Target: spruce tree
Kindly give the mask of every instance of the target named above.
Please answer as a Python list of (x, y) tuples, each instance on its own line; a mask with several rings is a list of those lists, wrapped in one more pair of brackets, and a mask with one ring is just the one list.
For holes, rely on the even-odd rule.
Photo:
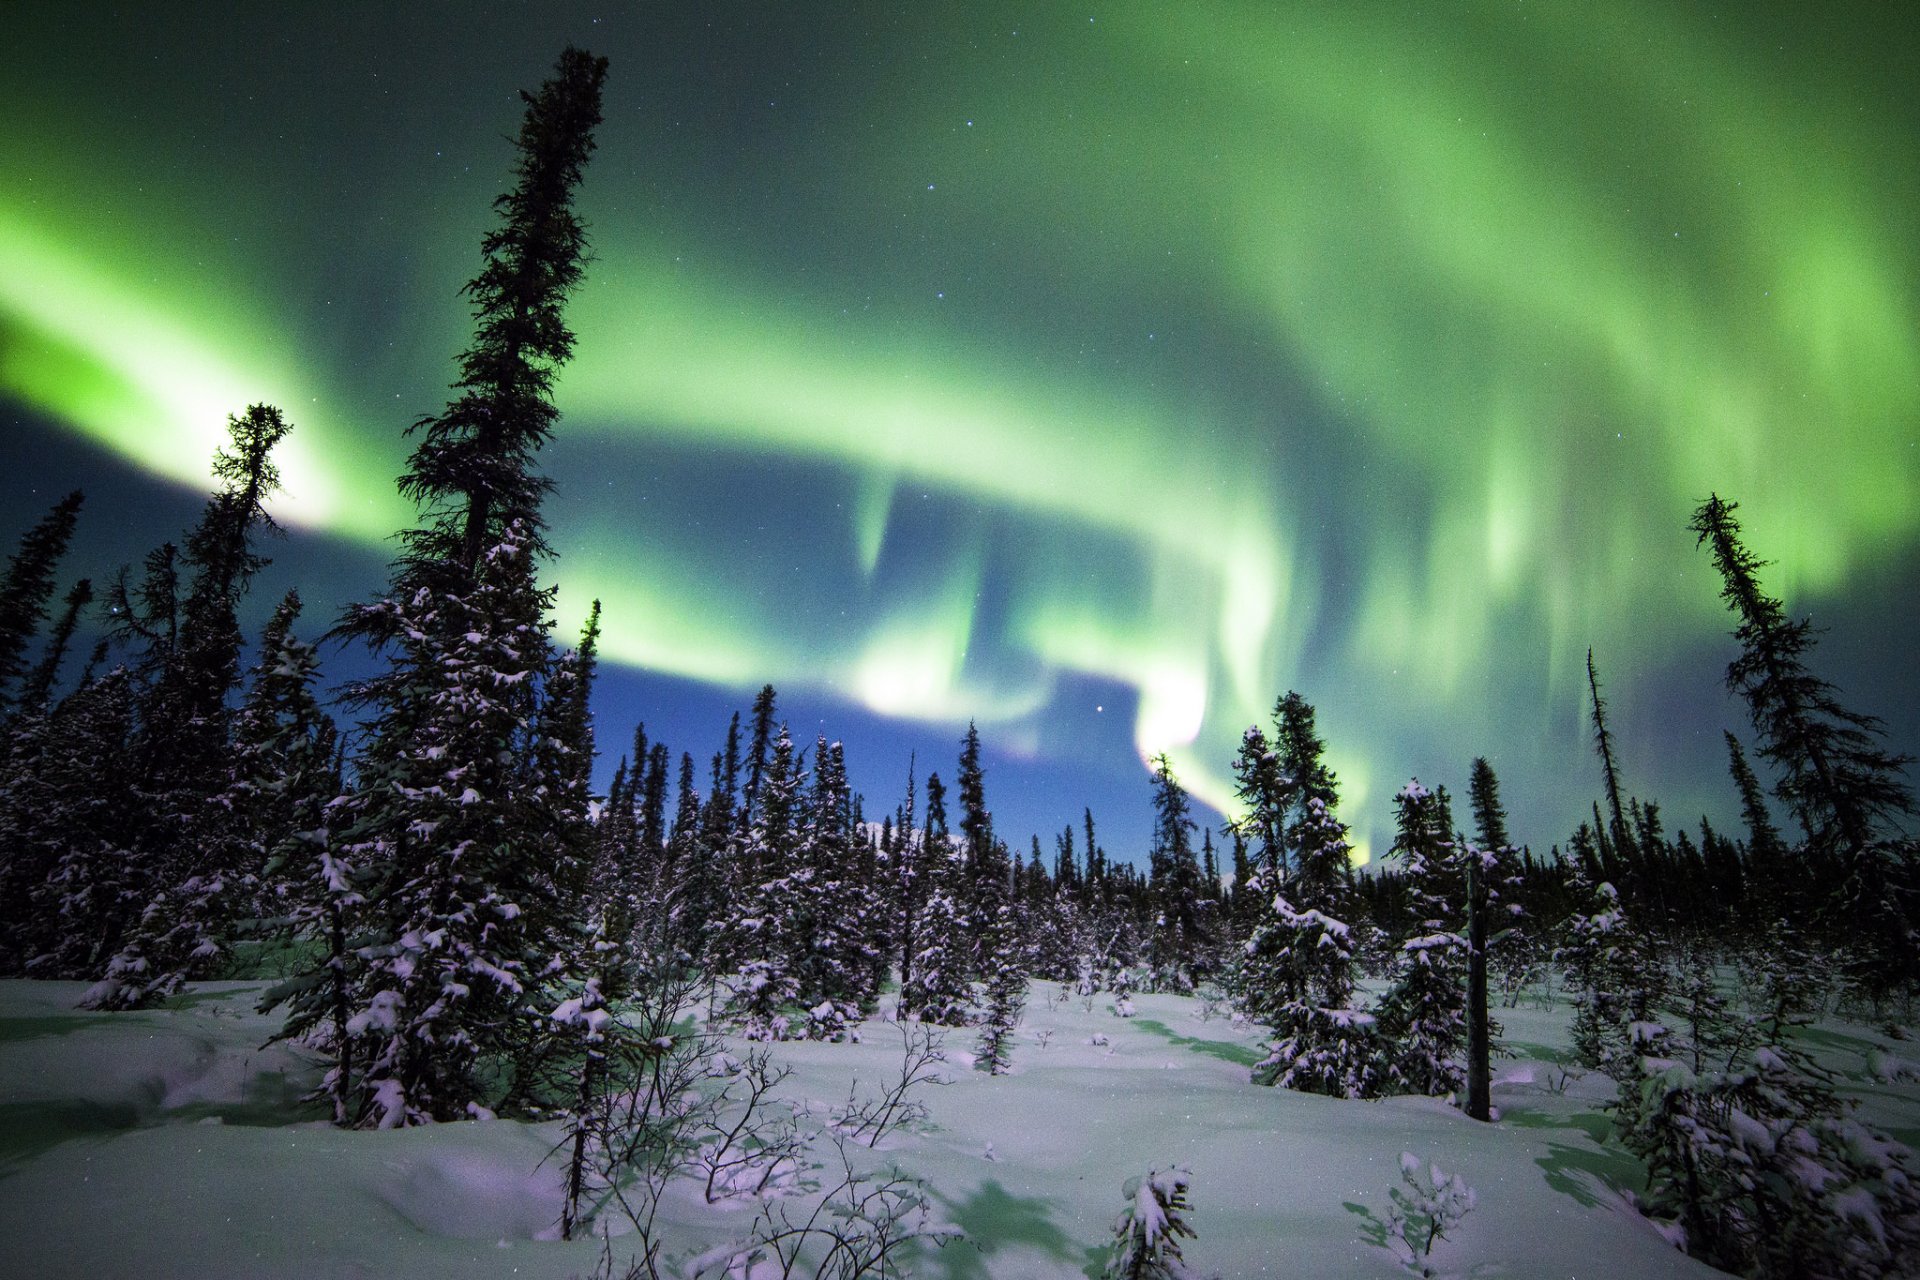
[(921, 878), (925, 894), (918, 924), (912, 976), (902, 987), (900, 1003), (903, 1014), (940, 1025), (959, 1026), (970, 1022), (972, 998), (968, 972), (970, 942), (967, 936), (967, 919), (962, 905), (963, 871), (954, 852), (947, 826), (944, 785), (936, 772), (928, 775), (925, 825), (921, 835)]
[(67, 495), (23, 537), (0, 579), (0, 722), (4, 720), (11, 709), (24, 703), (24, 690), (15, 687), (28, 672), (27, 654), (30, 642), (46, 616), (46, 607), (54, 592), (54, 572), (70, 541), (84, 496), (77, 490)]
[(548, 485), (533, 463), (558, 418), (551, 389), (574, 344), (563, 307), (582, 275), (587, 241), (572, 203), (598, 125), (606, 61), (569, 47), (549, 80), (525, 101), (513, 187), (494, 204), (501, 222), (482, 241), (483, 267), (466, 288), (475, 320), (474, 341), (459, 358), (454, 399), (442, 413), (414, 424), (419, 440), (398, 487), (419, 511), (385, 598), (350, 610), (340, 629), (392, 654), (392, 669), (358, 690), (372, 714), (355, 788), (342, 802), (340, 840), (367, 878), (372, 935), (354, 976), (351, 1033), (366, 1040), (366, 1076), (355, 1119), (383, 1126), (468, 1114), (481, 1105), (483, 1057), (509, 1052), (544, 1016), (544, 1001), (528, 989), (559, 911), (559, 884), (538, 853), (556, 832), (531, 777), (539, 693), (549, 671), (548, 593), (536, 581), (545, 546), (539, 508)]
[(1382, 1087), (1371, 1016), (1354, 1008), (1354, 938), (1348, 920), (1351, 897), (1350, 847), (1345, 826), (1335, 815), (1337, 779), (1323, 761), (1324, 745), (1315, 728), (1313, 707), (1291, 691), (1276, 704), (1275, 749), (1256, 728), (1244, 737), (1240, 760), (1243, 783), (1257, 804), (1244, 827), (1252, 841), (1276, 840), (1260, 855), (1250, 878), (1249, 934), (1243, 950), (1240, 990), (1241, 1009), (1271, 1032), (1271, 1053), (1253, 1069), (1258, 1082), (1345, 1097), (1372, 1096)]
[(129, 871), (141, 901), (99, 983), (82, 998), (86, 1008), (133, 1008), (174, 994), (187, 979), (212, 973), (225, 951), (229, 921), (259, 868), (233, 866), (230, 854), (245, 839), (234, 834), (229, 811), (216, 802), (231, 778), (229, 697), (239, 682), (239, 603), (265, 561), (254, 548), (256, 531), (278, 531), (264, 504), (280, 485), (270, 453), (291, 427), (272, 406), (256, 405), (229, 421), (230, 447), (216, 451), (212, 471), (222, 484), (187, 537), (185, 561), (163, 555), (165, 590), (177, 592), (179, 568), (191, 569), (189, 589), (179, 602), (163, 601), (157, 582), (148, 598), (155, 614), (166, 618), (166, 643), (148, 645), (150, 680), (139, 693), (136, 736), (138, 825), (132, 843)]
[(93, 588), (91, 579), (79, 579), (69, 591), (63, 602), (63, 608), (50, 636), (43, 655), (23, 680), (19, 705), (24, 712), (44, 712), (47, 708), (59, 677), (59, 673), (83, 611), (93, 602)]
[(16, 775), (5, 801), (12, 827), (11, 854), (0, 910), (6, 911), (7, 972), (48, 978), (77, 979), (98, 976), (119, 947), (128, 921), (137, 917), (147, 884), (131, 873), (136, 865), (130, 854), (137, 818), (127, 801), (137, 775), (131, 746), (134, 724), (134, 684), (128, 670), (118, 666), (101, 678), (87, 680), (47, 716), (44, 733), (25, 770)]
[(1401, 942), (1395, 978), (1379, 1007), (1380, 1030), (1394, 1052), (1394, 1075), (1411, 1092), (1433, 1095), (1453, 1094), (1464, 1084), (1466, 944), (1457, 931), (1464, 897), (1464, 858), (1453, 837), (1450, 807), (1444, 789), (1431, 791), (1414, 779), (1396, 795), (1397, 831), (1393, 851), (1401, 860), (1415, 920), (1414, 935)]
[(526, 110), (518, 136), (514, 186), (494, 201), (500, 224), (482, 239), (483, 268), (465, 287), (475, 321), (474, 341), (460, 357), (453, 401), (439, 414), (416, 422), (419, 443), (400, 481), (400, 491), (422, 509), (424, 524), (404, 534), (409, 566), (431, 578), (449, 567), (474, 575), (503, 532), (512, 527), (531, 562), (547, 554), (539, 506), (551, 483), (535, 470), (535, 458), (559, 419), (552, 392), (559, 370), (572, 356), (574, 336), (565, 319), (565, 302), (584, 276), (587, 248), (586, 228), (574, 210), (574, 195), (594, 148), (607, 61), (569, 46), (537, 94), (521, 93)]
[(1205, 953), (1211, 942), (1203, 922), (1200, 872), (1191, 841), (1193, 823), (1188, 795), (1173, 774), (1168, 758), (1163, 754), (1154, 761), (1154, 826), (1149, 858), (1154, 910), (1149, 954), (1150, 980), (1155, 991), (1191, 992)]
[(998, 902), (998, 887), (991, 882), (996, 872), (992, 865), (995, 839), (985, 794), (981, 744), (975, 725), (970, 721), (963, 743), (956, 780), (961, 808), (961, 862), (964, 877), (960, 888), (960, 905), (972, 943), (967, 960), (967, 979), (986, 974), (995, 961), (989, 949), (988, 927)]
[(786, 725), (779, 729), (761, 777), (744, 865), (751, 870), (752, 880), (737, 890), (735, 910), (727, 928), (733, 939), (731, 951), (741, 958), (729, 1005), (729, 1014), (739, 1022), (744, 1038), (756, 1040), (787, 1039), (794, 1031), (791, 1012), (803, 994), (798, 961), (810, 942), (806, 930), (811, 922), (810, 871), (799, 856), (805, 818), (800, 769)]
[(300, 608), (299, 595), (290, 591), (264, 636), (249, 698), (236, 727), (235, 807), (245, 811), (264, 855), (265, 908), (288, 934), (302, 960), (293, 973), (261, 998), (262, 1013), (285, 1004), (289, 1013), (276, 1039), (297, 1039), (328, 1054), (329, 1066), (315, 1095), (328, 1102), (336, 1125), (349, 1122), (354, 1070), (348, 985), (358, 927), (356, 913), (363, 902), (361, 877), (335, 846), (329, 830), (330, 806), (340, 787), (336, 731), (313, 695), (319, 666), (313, 646), (299, 640), (291, 630)]
[(1740, 621), (1734, 632), (1741, 651), (1728, 666), (1726, 684), (1747, 702), (1763, 758), (1780, 772), (1774, 790), (1805, 831), (1810, 856), (1835, 881), (1830, 927), (1847, 936), (1857, 959), (1851, 967), (1854, 979), (1875, 997), (1920, 983), (1920, 930), (1913, 925), (1919, 900), (1914, 840), (1901, 834), (1901, 822), (1917, 813), (1914, 794), (1903, 773), (1911, 758), (1888, 750), (1881, 721), (1841, 705), (1837, 690), (1807, 667), (1816, 636), (1810, 619), (1789, 619), (1781, 600), (1765, 594), (1757, 576), (1765, 564), (1743, 546), (1735, 505), (1712, 495), (1696, 509), (1690, 526), (1709, 553), (1722, 581), (1722, 598)]

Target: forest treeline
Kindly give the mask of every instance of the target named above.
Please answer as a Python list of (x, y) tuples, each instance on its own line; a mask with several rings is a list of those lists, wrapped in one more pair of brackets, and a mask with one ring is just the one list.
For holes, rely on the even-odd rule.
[[(1811, 664), (1817, 633), (1767, 594), (1730, 502), (1708, 498), (1691, 525), (1737, 625), (1727, 684), (1749, 708), (1751, 737), (1724, 737), (1741, 827), (1676, 826), (1621, 779), (1597, 669), (1588, 655), (1597, 793), (1591, 819), (1542, 855), (1516, 842), (1487, 759), (1438, 762), (1467, 772), (1465, 821), (1446, 788), (1410, 781), (1397, 793), (1392, 850), (1356, 873), (1312, 703), (1288, 691), (1233, 759), (1241, 816), (1205, 829), (1164, 757), (1152, 776), (1155, 822), (1144, 861), (1105, 848), (1093, 816), (1019, 847), (994, 827), (978, 733), (968, 727), (949, 778), (906, 762), (899, 796), (874, 809), (850, 788), (843, 743), (793, 740), (770, 686), (694, 755), (636, 729), (605, 797), (592, 791), (598, 602), (570, 648), (555, 641), (538, 453), (558, 422), (551, 390), (573, 347), (564, 306), (587, 257), (574, 201), (598, 124), (605, 61), (571, 49), (526, 107), (513, 179), (466, 292), (475, 325), (446, 409), (409, 427), (415, 448), (397, 486), (417, 509), (384, 589), (306, 637), (298, 592), (287, 591), (247, 658), (239, 606), (265, 570), (276, 447), (293, 425), (265, 404), (233, 417), (199, 521), (100, 589), (82, 579), (61, 594), (58, 568), (83, 506), (74, 493), (23, 536), (0, 584), (0, 974), (86, 980), (94, 1009), (151, 1006), (195, 980), (252, 971), (270, 950), (286, 975), (263, 998), (329, 1065), (318, 1095), (340, 1125), (380, 1128), (504, 1111), (568, 1112), (618, 1074), (604, 1041), (615, 1010), (697, 976), (718, 1019), (748, 1041), (852, 1036), (891, 990), (894, 1019), (976, 1030), (982, 1068), (1004, 1071), (1029, 983), (1047, 981), (1129, 1012), (1132, 991), (1196, 993), (1270, 1032), (1256, 1081), (1358, 1100), (1401, 1091), (1452, 1097), (1484, 1120), (1499, 1004), (1557, 978), (1575, 1001), (1581, 1059), (1620, 1081), (1622, 1138), (1649, 1165), (1652, 1211), (1682, 1224), (1694, 1252), (1749, 1275), (1786, 1275), (1808, 1257), (1853, 1259), (1861, 1276), (1910, 1256), (1920, 1215), (1905, 1152), (1860, 1128), (1793, 1037), (1818, 993), (1830, 991), (1883, 1019), (1910, 1015), (1920, 971), (1913, 792), (1876, 719), (1847, 708)], [(320, 643), (366, 646), (377, 673), (322, 701)], [(1765, 976), (1758, 1004), (1736, 1011), (1715, 966), (1738, 962)], [(88, 656), (69, 653), (92, 609), (107, 633)]]

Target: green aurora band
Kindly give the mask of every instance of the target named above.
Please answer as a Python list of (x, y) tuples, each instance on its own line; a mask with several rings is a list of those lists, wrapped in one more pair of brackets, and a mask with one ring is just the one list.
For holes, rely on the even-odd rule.
[[(802, 551), (776, 551), (858, 614), (794, 603), (791, 564), (713, 561), (689, 530), (569, 491), (554, 515), (564, 618), (604, 597), (610, 659), (735, 687), (807, 684), (891, 716), (982, 724), (1036, 755), (1072, 751), (1052, 712), (1070, 676), (1120, 681), (1138, 691), (1134, 739), (1143, 760), (1165, 750), (1201, 798), (1230, 809), (1229, 762), (1241, 732), (1292, 685), (1316, 700), (1361, 838), (1396, 785), (1378, 766), (1417, 721), (1455, 769), (1493, 743), (1579, 740), (1586, 647), (1622, 678), (1725, 631), (1711, 583), (1683, 531), (1687, 510), (1710, 489), (1739, 497), (1789, 599), (1841, 590), (1920, 529), (1919, 367), (1913, 126), (1867, 87), (1836, 84), (1820, 50), (1797, 57), (1665, 6), (1396, 6), (1104, 5), (1085, 27), (934, 19), (910, 38), (954, 52), (913, 66), (911, 94), (835, 78), (811, 124), (758, 151), (768, 206), (823, 223), (821, 266), (794, 265), (699, 198), (625, 199), (622, 173), (660, 165), (667, 186), (695, 145), (612, 110), (585, 196), (598, 256), (573, 311), (580, 347), (562, 385), (563, 457), (726, 457), (742, 471), (806, 467), (836, 496)], [(274, 190), (220, 242), (201, 202), (158, 178), (135, 194), (138, 154), (73, 150), (48, 123), (0, 144), (6, 170), (35, 180), (0, 185), (0, 389), (155, 473), (197, 488), (227, 414), (265, 398), (299, 424), (284, 460), (287, 520), (373, 546), (410, 518), (390, 489), (406, 420), (432, 403), (464, 319), (444, 297), (469, 272), (486, 183), (426, 197), (434, 172), (398, 176), (390, 204), (475, 209), (382, 232), (420, 247), (377, 372), (305, 304), (327, 267), (275, 261), (275, 240), (311, 226)], [(929, 247), (890, 293), (858, 245), (900, 262), (891, 227)], [(937, 539), (896, 536), (917, 505), (941, 504)], [(502, 153), (490, 118), (469, 130), (479, 169)]]

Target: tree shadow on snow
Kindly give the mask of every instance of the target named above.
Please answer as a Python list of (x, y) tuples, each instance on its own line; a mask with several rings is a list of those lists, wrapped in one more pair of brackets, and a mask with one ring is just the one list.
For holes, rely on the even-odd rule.
[(118, 1015), (112, 1013), (39, 1015), (0, 1018), (0, 1043), (21, 1042), (45, 1038), (71, 1035), (81, 1031), (118, 1022)]
[(1196, 1053), (1245, 1067), (1251, 1068), (1263, 1060), (1264, 1055), (1249, 1046), (1228, 1041), (1206, 1040), (1182, 1035), (1163, 1023), (1152, 1019), (1137, 1018), (1133, 1020), (1135, 1027), (1164, 1037), (1176, 1045)]
[(1638, 1162), (1623, 1152), (1582, 1148), (1560, 1143), (1548, 1143), (1548, 1154), (1538, 1157), (1535, 1162), (1544, 1172), (1548, 1186), (1555, 1191), (1569, 1196), (1586, 1208), (1598, 1207), (1604, 1201), (1595, 1184), (1617, 1197), (1625, 1194), (1632, 1183), (1640, 1180), (1643, 1172)]
[(138, 1126), (140, 1112), (132, 1105), (63, 1100), (0, 1105), (0, 1180), (4, 1180), (40, 1154), (66, 1142), (83, 1138), (103, 1138)]
[(994, 1271), (989, 1259), (1007, 1245), (1028, 1245), (1069, 1264), (1082, 1256), (1082, 1248), (1052, 1221), (1052, 1202), (1045, 1198), (1026, 1199), (1009, 1194), (996, 1180), (988, 1179), (971, 1197), (956, 1201), (935, 1193), (935, 1198), (948, 1208), (950, 1220), (966, 1234), (963, 1242), (938, 1251), (930, 1260), (946, 1280), (991, 1280)]

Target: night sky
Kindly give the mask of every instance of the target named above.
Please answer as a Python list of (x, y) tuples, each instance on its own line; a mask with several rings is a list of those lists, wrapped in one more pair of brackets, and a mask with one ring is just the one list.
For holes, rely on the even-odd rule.
[(604, 122), (580, 198), (596, 252), (571, 313), (579, 339), (547, 465), (562, 637), (601, 596), (608, 628), (598, 724), (610, 766), (635, 720), (705, 764), (730, 713), (771, 680), (799, 737), (843, 737), (872, 814), (898, 799), (909, 753), (949, 774), (967, 718), (980, 722), (999, 832), (1018, 847), (1093, 808), (1117, 857), (1145, 852), (1149, 756), (1163, 750), (1202, 799), (1226, 804), (1238, 736), (1289, 687), (1313, 700), (1362, 847), (1384, 848), (1394, 791), (1411, 775), (1461, 791), (1473, 756), (1494, 762), (1519, 834), (1539, 849), (1564, 838), (1599, 789), (1587, 737), (1584, 653), (1595, 649), (1630, 789), (1660, 799), (1669, 824), (1735, 820), (1720, 730), (1748, 726), (1721, 687), (1730, 623), (1685, 521), (1711, 489), (1735, 500), (1774, 590), (1829, 629), (1815, 664), (1910, 751), (1920, 747), (1913, 635), (1920, 578), (1920, 140), (1912, 37), (1889, 4), (1182, 4), (872, 5), (25, 5), (9, 11), (0, 70), (0, 536), (10, 541), (69, 487), (90, 492), (69, 574), (110, 572), (192, 521), (228, 414), (264, 399), (288, 413), (282, 540), (250, 606), (256, 619), (297, 583), (312, 632), (383, 584), (407, 423), (441, 407), (469, 321), (459, 294), (507, 177), (520, 102), (569, 41), (611, 58)]

